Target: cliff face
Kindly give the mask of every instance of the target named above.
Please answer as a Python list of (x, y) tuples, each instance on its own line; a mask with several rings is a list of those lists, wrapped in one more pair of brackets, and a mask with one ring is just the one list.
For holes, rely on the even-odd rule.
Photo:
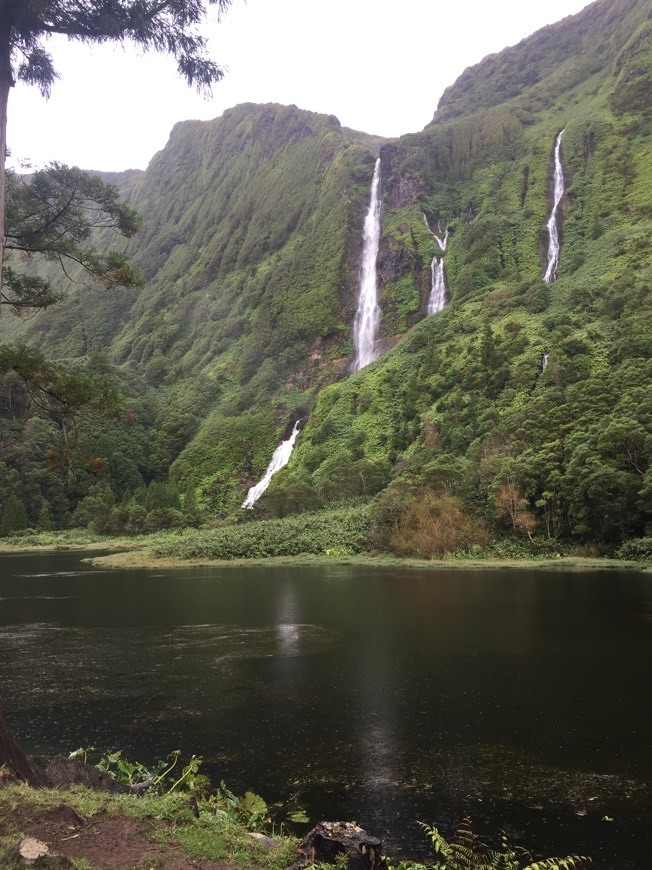
[[(237, 507), (248, 484), (261, 475), (274, 448), (296, 416), (309, 417), (289, 467), (275, 478), (259, 509), (273, 513), (343, 497), (367, 495), (406, 480), (454, 490), (481, 511), (492, 513), (499, 490), (509, 482), (549, 532), (614, 539), (642, 528), (650, 453), (648, 403), (636, 392), (648, 379), (652, 162), (649, 97), (651, 12), (644, 0), (601, 0), (579, 13), (470, 68), (444, 93), (433, 122), (421, 132), (387, 143), (341, 128), (337, 119), (282, 106), (238, 106), (212, 122), (181, 122), (144, 174), (115, 178), (145, 217), (146, 229), (127, 249), (149, 281), (139, 294), (80, 293), (21, 329), (52, 352), (72, 359), (105, 349), (118, 377), (145, 381), (148, 400), (156, 403), (151, 461), (138, 472), (144, 477), (170, 473), (180, 487), (194, 486), (207, 513), (225, 514)], [(370, 368), (348, 378), (364, 215), (377, 150), (382, 160), (382, 235), (378, 261), (383, 357)], [(560, 211), (562, 247), (557, 282), (543, 283), (555, 137), (562, 128), (565, 192)], [(432, 258), (442, 255), (434, 235), (451, 234), (444, 260), (451, 305), (443, 312), (426, 318)], [(606, 519), (603, 500), (619, 503), (620, 520)], [(592, 480), (593, 466), (610, 469), (605, 479)], [(625, 447), (630, 432), (638, 447)]]
[[(378, 364), (320, 394), (289, 470), (267, 492), (269, 506), (292, 494), (292, 480), (310, 483), (322, 497), (362, 495), (383, 489), (387, 505), (398, 505), (408, 489), (447, 489), (495, 520), (506, 492), (532, 516), (540, 533), (609, 541), (642, 532), (650, 503), (649, 469), (652, 456), (650, 385), (650, 256), (652, 152), (650, 105), (645, 100), (650, 73), (650, 6), (633, 0), (599, 3), (468, 70), (445, 94), (431, 126), (381, 147), (385, 197), (379, 271), (382, 285), (385, 341), (410, 331)], [(544, 283), (548, 242), (546, 226), (552, 207), (555, 138), (562, 128), (565, 190), (559, 209), (561, 255), (556, 282)], [(425, 318), (432, 258), (443, 256), (431, 229), (441, 235), (450, 232), (444, 260), (451, 305), (442, 313)]]

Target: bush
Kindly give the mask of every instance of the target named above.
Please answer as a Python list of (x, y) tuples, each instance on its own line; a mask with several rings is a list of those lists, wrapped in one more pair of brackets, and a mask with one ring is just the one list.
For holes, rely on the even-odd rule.
[(622, 544), (618, 549), (615, 554), (617, 558), (630, 561), (637, 561), (647, 563), (652, 563), (652, 537), (647, 537), (629, 540)]
[(263, 558), (304, 554), (323, 554), (336, 548), (342, 548), (353, 555), (369, 548), (370, 521), (368, 505), (357, 505), (338, 509), (290, 516), (283, 519), (258, 520), (235, 526), (209, 531), (191, 532), (178, 539), (153, 547), (156, 555), (186, 559), (201, 558), (227, 560), (241, 558)]
[(410, 556), (443, 558), (446, 554), (463, 548), (488, 545), (490, 538), (483, 521), (469, 513), (460, 499), (447, 493), (426, 492), (410, 504), (401, 516), (389, 540), (389, 548), (392, 552)]

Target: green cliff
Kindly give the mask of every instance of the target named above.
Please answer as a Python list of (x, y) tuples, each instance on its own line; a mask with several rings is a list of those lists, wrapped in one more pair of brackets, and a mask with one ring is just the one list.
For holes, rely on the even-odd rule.
[[(376, 496), (373, 525), (377, 546), (423, 554), (414, 541), (424, 522), (414, 504), (433, 522), (444, 514), (474, 528), (460, 545), (481, 542), (487, 531), (613, 544), (644, 533), (652, 496), (652, 396), (650, 392), (652, 247), (652, 13), (644, 0), (602, 0), (469, 69), (444, 94), (433, 120), (422, 132), (387, 142), (342, 128), (336, 119), (282, 106), (239, 105), (212, 122), (181, 122), (145, 172), (110, 176), (145, 218), (145, 229), (125, 249), (147, 280), (139, 291), (71, 290), (68, 300), (28, 321), (2, 325), (5, 336), (32, 342), (72, 366), (105, 373), (127, 398), (121, 421), (87, 426), (79, 442), (84, 454), (102, 461), (69, 479), (69, 469), (34, 470), (61, 436), (58, 422), (30, 412), (17, 384), (3, 405), (3, 436), (15, 444), (5, 460), (0, 486), (5, 497), (21, 486), (32, 523), (46, 503), (55, 523), (114, 521), (120, 531), (158, 506), (161, 524), (244, 515), (239, 508), (248, 486), (261, 477), (275, 447), (299, 417), (307, 419), (289, 466), (277, 475), (253, 514), (276, 517), (337, 501)], [(350, 375), (362, 228), (376, 155), (382, 166), (382, 236), (377, 266), (382, 313), (379, 361)], [(558, 281), (544, 283), (554, 137), (562, 129), (565, 186)], [(426, 317), (432, 257), (441, 253), (430, 227), (450, 234), (444, 260), (451, 303), (442, 313)]]

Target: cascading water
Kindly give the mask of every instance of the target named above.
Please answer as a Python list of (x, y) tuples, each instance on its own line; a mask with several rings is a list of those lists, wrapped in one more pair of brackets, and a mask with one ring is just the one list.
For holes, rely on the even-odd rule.
[(356, 357), (353, 370), (358, 371), (374, 361), (377, 357), (376, 346), (377, 335), (380, 321), (380, 310), (377, 300), (377, 286), (376, 263), (379, 249), (381, 222), (380, 179), (381, 162), (379, 157), (376, 162), (372, 181), (369, 208), (364, 222), (363, 245), (359, 301), (354, 324), (354, 343), (356, 350)]
[[(444, 257), (438, 258), (434, 256), (431, 263), (431, 290), (427, 307), (427, 314), (429, 315), (440, 312), (446, 307), (447, 301), (447, 291), (444, 268)], [(442, 238), (432, 231), (428, 223), (426, 215), (424, 214), (424, 221), (426, 226), (434, 236), (442, 253), (446, 251), (449, 235), (448, 227)], [(439, 232), (441, 232), (439, 225), (438, 227)]]
[(293, 431), (288, 439), (282, 442), (276, 449), (262, 479), (256, 484), (249, 489), (247, 496), (242, 505), (243, 508), (251, 509), (257, 500), (261, 497), (268, 487), (272, 478), (275, 473), (288, 464), (291, 455), (299, 432), (299, 420), (297, 420), (294, 425)]
[[(423, 213), (423, 219), (426, 227), (436, 240), (441, 251), (445, 252), (447, 247), (449, 236), (449, 230), (447, 226), (445, 232), (443, 239), (437, 235), (431, 228), (428, 222), (427, 216)], [(441, 228), (438, 222), (438, 232), (441, 232)]]
[(438, 259), (434, 256), (431, 265), (431, 290), (428, 302), (427, 313), (429, 315), (437, 313), (441, 311), (446, 307), (447, 301), (447, 291), (444, 270), (444, 257)]
[(564, 192), (564, 177), (561, 159), (561, 148), (564, 130), (561, 130), (555, 139), (554, 158), (554, 183), (553, 204), (550, 216), (546, 226), (549, 238), (546, 270), (543, 277), (544, 282), (550, 283), (556, 280), (560, 251), (558, 214), (559, 208)]
[(542, 372), (545, 371), (548, 363), (549, 355), (548, 353), (543, 353), (542, 356), (541, 368)]

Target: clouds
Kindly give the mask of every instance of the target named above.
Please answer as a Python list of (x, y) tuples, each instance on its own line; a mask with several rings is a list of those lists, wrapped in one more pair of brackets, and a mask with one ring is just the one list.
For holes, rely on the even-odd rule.
[(213, 22), (207, 27), (212, 55), (229, 69), (226, 78), (214, 88), (213, 98), (207, 101), (193, 92), (177, 77), (173, 60), (162, 56), (139, 54), (134, 48), (108, 45), (91, 47), (52, 39), (50, 46), (60, 78), (47, 102), (32, 88), (17, 86), (10, 97), (8, 143), (14, 160), (27, 158), (38, 164), (54, 159), (95, 169), (116, 170), (146, 166), (155, 152), (164, 146), (173, 123), (190, 118), (210, 119), (239, 102), (277, 102), (337, 115), (343, 125), (389, 137), (419, 130), (430, 121), (441, 93), (467, 67), (540, 28), (582, 8), (586, 0), (548, 0), (546, 5), (507, 0), (436, 3), (431, 0), (402, 0), (401, 4), (384, 0), (272, 0), (238, 0), (219, 25)]

